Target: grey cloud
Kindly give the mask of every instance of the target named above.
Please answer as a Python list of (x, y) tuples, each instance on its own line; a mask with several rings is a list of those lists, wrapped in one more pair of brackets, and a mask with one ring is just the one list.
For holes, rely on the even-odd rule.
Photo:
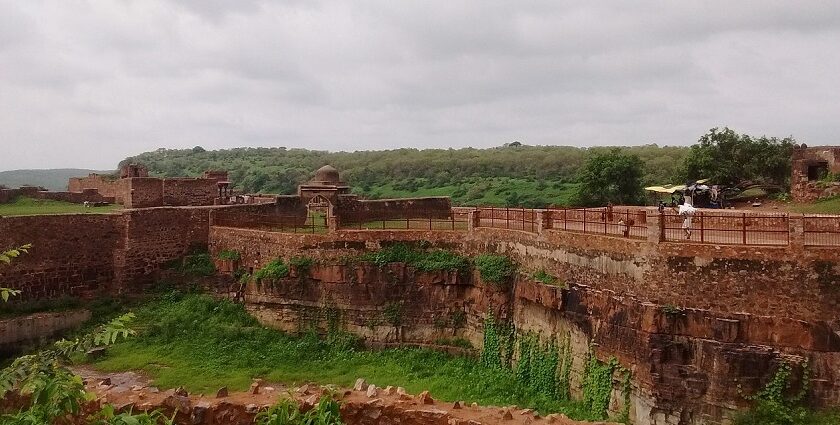
[(839, 144), (840, 88), (840, 6), (833, 2), (742, 1), (539, 2), (471, 1), (460, 2), (159, 0), (68, 2), (0, 0), (0, 169), (72, 166), (108, 169), (127, 155), (163, 147), (294, 146), (336, 150), (375, 149), (401, 147), (493, 146), (516, 139), (531, 144), (689, 144), (710, 127), (726, 124), (746, 133), (792, 136), (810, 144)]

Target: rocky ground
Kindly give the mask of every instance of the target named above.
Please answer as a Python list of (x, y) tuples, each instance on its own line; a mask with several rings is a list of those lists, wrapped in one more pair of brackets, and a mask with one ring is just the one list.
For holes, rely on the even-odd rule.
[(135, 412), (161, 409), (170, 416), (177, 410), (176, 423), (196, 425), (207, 424), (253, 424), (254, 415), (260, 410), (272, 405), (281, 398), (294, 398), (306, 410), (314, 406), (323, 394), (332, 394), (340, 401), (342, 419), (349, 425), (365, 424), (376, 425), (396, 424), (411, 425), (461, 425), (496, 424), (517, 425), (532, 424), (581, 425), (608, 424), (573, 421), (558, 413), (541, 417), (529, 409), (521, 409), (515, 406), (501, 407), (486, 407), (460, 402), (438, 402), (427, 391), (414, 396), (397, 387), (380, 388), (360, 378), (352, 389), (308, 384), (292, 388), (279, 384), (255, 380), (248, 392), (230, 392), (224, 387), (215, 394), (188, 394), (183, 388), (163, 390), (154, 387), (146, 377), (134, 372), (114, 373), (103, 373), (87, 367), (80, 367), (73, 370), (84, 378), (88, 390), (96, 394), (100, 403), (109, 403), (124, 411), (131, 409)]

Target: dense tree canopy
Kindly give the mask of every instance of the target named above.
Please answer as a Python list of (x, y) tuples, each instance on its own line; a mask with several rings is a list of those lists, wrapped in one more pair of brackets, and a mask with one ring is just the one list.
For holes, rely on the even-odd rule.
[[(713, 129), (690, 148), (652, 145), (614, 148), (610, 147), (581, 148), (565, 146), (530, 146), (516, 142), (490, 149), (402, 149), (378, 151), (331, 152), (283, 148), (241, 148), (211, 151), (198, 147), (179, 150), (160, 149), (128, 158), (123, 162), (138, 162), (146, 165), (155, 176), (197, 176), (209, 169), (229, 170), (236, 189), (248, 192), (292, 194), (299, 184), (311, 178), (315, 170), (326, 163), (334, 165), (356, 193), (371, 198), (444, 195), (451, 196), (455, 204), (541, 207), (549, 205), (573, 205), (576, 201), (591, 204), (609, 200), (615, 203), (638, 202), (638, 193), (629, 187), (683, 183), (687, 179), (711, 178), (717, 183), (731, 185), (746, 180), (785, 185), (790, 171), (790, 155), (793, 139), (755, 138), (726, 129)], [(594, 163), (608, 168), (599, 172), (583, 165)], [(581, 193), (578, 189), (580, 185), (589, 185)], [(594, 184), (606, 185), (596, 191)]]
[(755, 138), (745, 134), (739, 134), (728, 128), (713, 128), (699, 139), (685, 159), (681, 175), (686, 179), (710, 178), (713, 182), (724, 185), (735, 186), (748, 181), (752, 182), (778, 185), (784, 187), (788, 185), (791, 172), (791, 155), (795, 140), (790, 137), (782, 139), (764, 137)]
[(644, 164), (637, 155), (624, 152), (618, 149), (613, 149), (609, 151), (595, 153), (588, 158), (580, 173), (580, 184), (576, 198), (577, 204), (585, 206), (600, 206), (609, 203), (620, 205), (632, 205), (644, 203), (643, 182)]

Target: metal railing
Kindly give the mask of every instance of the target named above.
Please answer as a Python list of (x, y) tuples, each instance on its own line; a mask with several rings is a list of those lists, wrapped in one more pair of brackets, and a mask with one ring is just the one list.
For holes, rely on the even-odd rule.
[(611, 235), (637, 239), (644, 239), (648, 238), (647, 214), (645, 210), (637, 210), (612, 208), (581, 208), (577, 209), (554, 209), (550, 210), (553, 229), (575, 232), (594, 234)]
[(448, 214), (441, 214), (441, 211), (418, 211), (412, 212), (411, 216), (382, 218), (367, 218), (363, 216), (351, 217), (344, 217), (339, 224), (339, 228), (343, 230), (349, 229), (362, 230), (425, 230), (448, 231), (464, 231), (468, 230), (468, 212), (459, 212), (454, 210)]
[[(689, 218), (675, 213), (665, 213), (661, 215), (663, 236), (663, 240), (674, 242), (724, 244), (749, 245), (788, 245), (790, 240), (790, 231), (789, 218), (787, 214), (779, 214), (775, 215), (746, 213), (737, 214), (724, 214), (699, 211)], [(690, 231), (687, 235), (686, 228)]]
[(485, 227), (518, 230), (534, 233), (539, 233), (539, 211), (533, 209), (513, 208), (480, 207), (475, 210), (478, 217), (476, 221), (476, 227)]
[(803, 215), (804, 243), (805, 246), (840, 246), (840, 217), (836, 216), (818, 215)]

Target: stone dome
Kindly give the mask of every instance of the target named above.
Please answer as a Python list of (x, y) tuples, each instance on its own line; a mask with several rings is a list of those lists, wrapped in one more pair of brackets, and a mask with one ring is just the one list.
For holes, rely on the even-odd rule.
[(313, 182), (325, 183), (332, 184), (336, 184), (340, 183), (339, 173), (337, 169), (336, 169), (330, 165), (325, 165), (317, 170), (313, 179)]

